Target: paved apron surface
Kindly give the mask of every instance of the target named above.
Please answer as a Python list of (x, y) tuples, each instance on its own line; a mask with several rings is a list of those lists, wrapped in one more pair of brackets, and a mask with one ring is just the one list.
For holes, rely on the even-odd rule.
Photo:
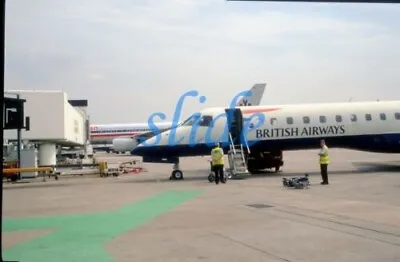
[(197, 196), (200, 191), (169, 191), (130, 205), (125, 206), (115, 211), (103, 212), (81, 215), (77, 214), (35, 218), (9, 219), (5, 220), (3, 224), (3, 232), (10, 232), (22, 230), (55, 229), (52, 233), (18, 244), (3, 251), (3, 258), (6, 260), (16, 260), (22, 262), (35, 262), (52, 261), (63, 262), (86, 261), (107, 262), (115, 260), (105, 251), (103, 245), (114, 238), (147, 222), (162, 214), (171, 210), (181, 204)]

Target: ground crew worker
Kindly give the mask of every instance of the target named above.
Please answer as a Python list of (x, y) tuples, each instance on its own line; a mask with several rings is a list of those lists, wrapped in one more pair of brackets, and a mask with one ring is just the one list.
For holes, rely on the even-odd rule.
[(322, 139), (320, 142), (320, 144), (321, 148), (319, 153), (318, 154), (320, 157), (319, 161), (320, 163), (320, 167), (322, 180), (321, 184), (323, 185), (327, 185), (329, 184), (328, 177), (328, 165), (330, 161), (329, 160), (329, 155), (328, 148), (326, 145), (324, 140)]
[(212, 168), (215, 174), (215, 183), (218, 184), (220, 180), (221, 182), (224, 183), (226, 182), (224, 178), (224, 153), (222, 148), (221, 147), (221, 143), (217, 143), (217, 145), (212, 149), (211, 154), (212, 164)]

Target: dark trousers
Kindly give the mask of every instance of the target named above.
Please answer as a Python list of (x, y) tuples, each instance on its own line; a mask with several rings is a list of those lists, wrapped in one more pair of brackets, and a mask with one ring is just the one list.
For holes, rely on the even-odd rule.
[(323, 184), (324, 183), (328, 183), (328, 164), (320, 164), (321, 174)]
[(220, 181), (224, 183), (225, 183), (224, 176), (224, 165), (214, 165), (213, 168), (215, 175), (215, 182), (217, 185)]

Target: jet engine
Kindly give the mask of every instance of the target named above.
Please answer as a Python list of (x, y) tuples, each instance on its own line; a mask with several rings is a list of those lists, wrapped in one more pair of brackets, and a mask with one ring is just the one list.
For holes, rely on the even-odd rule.
[(136, 148), (138, 144), (136, 139), (132, 138), (117, 138), (113, 140), (113, 150), (118, 153), (130, 152), (135, 148)]

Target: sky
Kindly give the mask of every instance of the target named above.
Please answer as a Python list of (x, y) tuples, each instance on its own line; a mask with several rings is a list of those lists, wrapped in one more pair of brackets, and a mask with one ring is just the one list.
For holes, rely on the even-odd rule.
[(222, 0), (111, 0), (15, 0), (6, 2), (6, 53), (5, 90), (62, 90), (68, 94), (69, 99), (87, 99), (91, 124), (133, 123), (146, 122), (152, 113), (163, 112), (167, 117), (166, 121), (172, 121), (178, 99), (186, 92), (194, 90), (207, 99), (202, 105), (197, 98), (186, 98), (181, 115), (185, 117), (206, 107), (228, 106), (235, 95), (250, 88), (255, 83), (268, 83), (261, 104), (279, 104), (331, 102), (381, 100), (400, 100), (400, 5), (378, 4), (288, 3), (250, 2), (229, 2)]

